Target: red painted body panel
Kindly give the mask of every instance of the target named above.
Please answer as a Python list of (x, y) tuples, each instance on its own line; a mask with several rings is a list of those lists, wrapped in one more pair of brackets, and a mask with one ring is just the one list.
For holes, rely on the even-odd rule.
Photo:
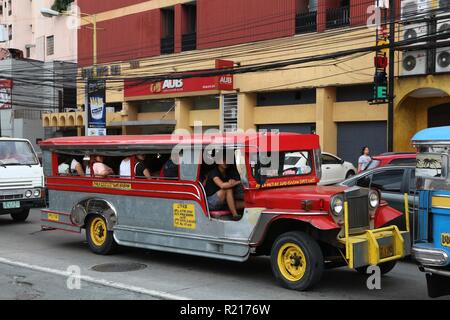
[(401, 212), (387, 205), (387, 203), (382, 203), (378, 209), (375, 215), (374, 222), (374, 227), (377, 228), (384, 226), (391, 221), (403, 215)]
[[(101, 146), (144, 145), (164, 145), (168, 147), (172, 147), (177, 144), (193, 144), (197, 145), (212, 144), (222, 144), (227, 145), (244, 144), (251, 148), (257, 146), (259, 151), (276, 150), (294, 151), (301, 150), (311, 150), (320, 148), (318, 135), (309, 134), (282, 133), (258, 133), (249, 135), (241, 134), (213, 134), (175, 135), (166, 134), (160, 135), (142, 135), (136, 136), (130, 135), (112, 136), (94, 136), (66, 137), (49, 139), (41, 142), (40, 145), (44, 149), (49, 147), (80, 146)], [(272, 144), (272, 139), (278, 139), (278, 144)], [(264, 144), (265, 140), (268, 143)]]
[(283, 214), (278, 216), (270, 222), (272, 223), (278, 220), (283, 219), (287, 219), (300, 221), (305, 222), (320, 230), (331, 230), (340, 228), (334, 221), (330, 215), (295, 215)]

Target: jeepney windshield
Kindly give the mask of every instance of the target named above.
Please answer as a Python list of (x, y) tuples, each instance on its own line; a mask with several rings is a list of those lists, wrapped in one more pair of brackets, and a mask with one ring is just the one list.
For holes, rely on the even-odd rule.
[(0, 141), (0, 166), (29, 165), (36, 165), (39, 163), (37, 158), (29, 142), (25, 141)]
[(449, 163), (449, 147), (437, 146), (420, 146), (417, 155), (416, 166), (417, 188), (424, 190), (450, 190)]
[[(272, 178), (288, 176), (299, 176), (311, 174), (313, 161), (312, 160), (313, 156), (311, 151), (300, 150), (298, 151), (286, 151), (274, 152), (266, 154), (261, 154), (257, 157), (258, 165), (254, 167), (260, 167), (260, 175), (266, 178)], [(254, 155), (252, 159), (256, 159)]]

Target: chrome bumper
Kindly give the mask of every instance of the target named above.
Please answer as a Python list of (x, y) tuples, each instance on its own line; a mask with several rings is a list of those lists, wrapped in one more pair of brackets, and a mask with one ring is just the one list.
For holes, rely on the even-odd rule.
[(448, 254), (445, 252), (441, 250), (435, 249), (428, 249), (416, 247), (413, 247), (412, 252), (413, 255), (416, 260), (423, 265), (428, 266), (436, 266), (440, 267), (445, 266), (448, 264)]

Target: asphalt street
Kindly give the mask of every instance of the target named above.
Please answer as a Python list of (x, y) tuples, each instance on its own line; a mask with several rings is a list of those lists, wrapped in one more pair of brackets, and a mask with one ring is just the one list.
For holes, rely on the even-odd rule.
[[(382, 278), (380, 290), (369, 290), (366, 285), (367, 277), (345, 268), (326, 270), (319, 286), (308, 292), (297, 292), (281, 288), (275, 282), (271, 272), (269, 259), (265, 257), (255, 257), (244, 263), (237, 263), (197, 257), (130, 248), (121, 248), (117, 254), (110, 256), (99, 256), (90, 252), (85, 241), (84, 234), (76, 234), (59, 231), (41, 231), (38, 210), (33, 210), (28, 221), (23, 223), (13, 222), (9, 216), (0, 216), (0, 299), (223, 299), (227, 300), (268, 299), (427, 299), (425, 276), (419, 272), (416, 265), (410, 261), (401, 262), (392, 272)], [(97, 265), (110, 264), (122, 266), (129, 263), (141, 265), (140, 271), (109, 272), (95, 271)], [(81, 271), (79, 279), (80, 288), (68, 288), (67, 284), (70, 279), (70, 271), (74, 268)]]

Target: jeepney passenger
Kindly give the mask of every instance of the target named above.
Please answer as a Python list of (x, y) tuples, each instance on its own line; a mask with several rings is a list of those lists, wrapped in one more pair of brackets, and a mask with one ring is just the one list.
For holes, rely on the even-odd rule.
[(146, 167), (145, 162), (145, 157), (147, 157), (143, 154), (140, 154), (136, 155), (136, 160), (137, 160), (134, 167), (134, 173), (135, 177), (140, 178), (151, 178), (151, 174), (148, 168)]
[(237, 211), (244, 208), (244, 203), (240, 200), (235, 200), (234, 190), (241, 182), (237, 180), (227, 171), (228, 165), (224, 163), (220, 163), (208, 175), (205, 188), (209, 209), (213, 211), (217, 211), (225, 209), (228, 205), (228, 208), (231, 212), (234, 220), (238, 220), (241, 218)]
[(98, 155), (94, 157), (93, 172), (95, 177), (106, 177), (110, 175), (114, 175), (114, 172), (108, 165), (104, 164), (104, 156)]
[(76, 176), (84, 176), (85, 174), (83, 167), (79, 161), (75, 158), (73, 158), (70, 165), (70, 171), (71, 175)]
[(69, 158), (65, 156), (63, 156), (62, 155), (60, 164), (58, 166), (58, 174), (66, 176), (70, 174), (70, 171)]
[(177, 163), (179, 162), (178, 155), (171, 154), (171, 158), (167, 161), (164, 164), (162, 169), (163, 177), (172, 178), (178, 178), (178, 167)]
[(119, 175), (125, 177), (130, 177), (131, 175), (131, 157), (126, 157), (121, 161), (119, 169)]

